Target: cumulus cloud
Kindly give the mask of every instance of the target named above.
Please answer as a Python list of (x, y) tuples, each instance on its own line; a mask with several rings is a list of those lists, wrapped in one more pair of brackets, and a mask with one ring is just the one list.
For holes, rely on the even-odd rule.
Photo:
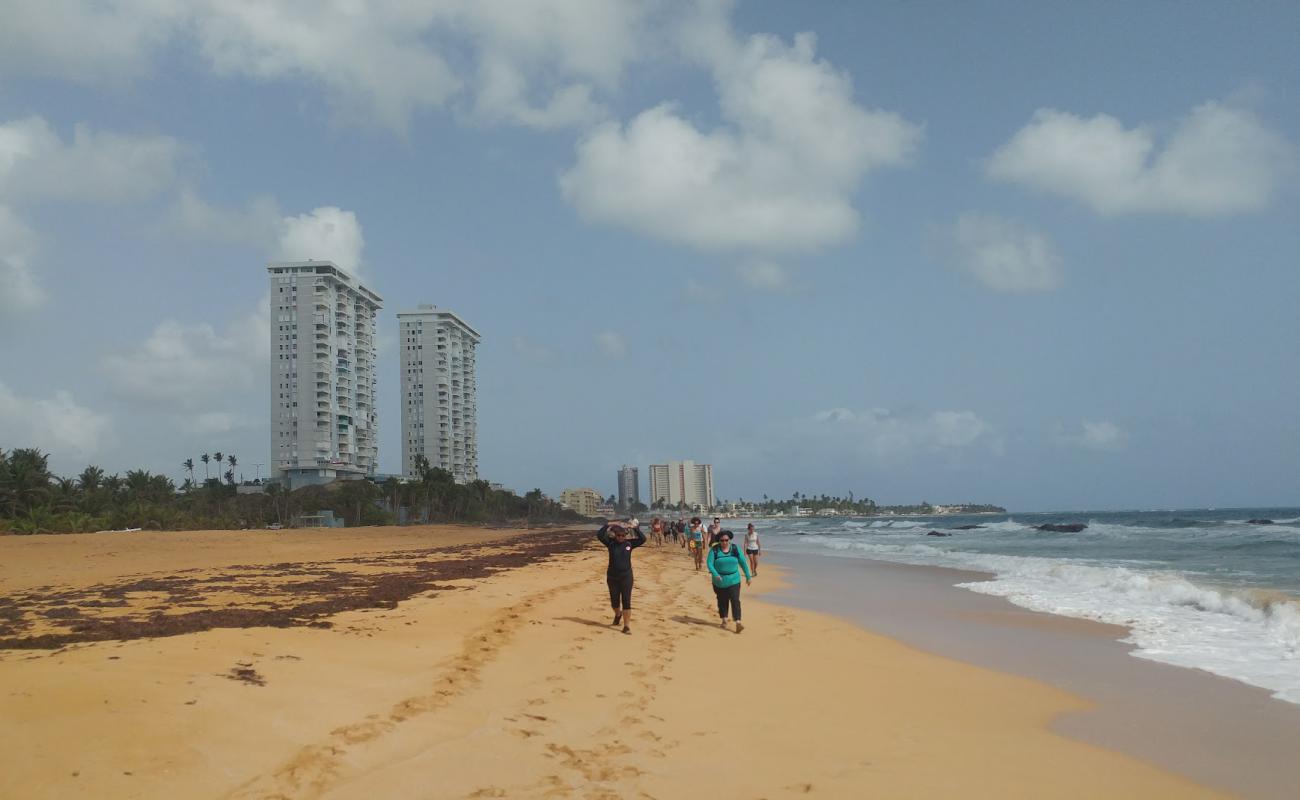
[(1079, 426), (1072, 428), (1061, 426), (1056, 430), (1055, 439), (1060, 444), (1100, 452), (1113, 452), (1122, 450), (1128, 445), (1129, 435), (1119, 426), (1109, 421), (1083, 421)]
[(1031, 230), (1018, 221), (980, 212), (967, 212), (960, 215), (953, 226), (936, 234), (942, 253), (956, 267), (971, 274), (987, 286), (998, 291), (1013, 292), (1043, 291), (1058, 288), (1064, 280), (1063, 262), (1051, 240), (1044, 234)]
[(249, 392), (259, 386), (267, 371), (270, 343), (269, 297), (264, 297), (255, 312), (241, 316), (227, 325), (221, 332), (208, 323), (186, 324), (174, 319), (161, 321), (146, 339), (128, 352), (107, 354), (100, 361), (101, 370), (113, 389), (128, 399), (158, 405), (189, 414), (210, 427), (219, 419), (213, 413), (224, 412), (231, 396)]
[(77, 403), (73, 395), (65, 390), (56, 391), (50, 398), (32, 398), (20, 396), (0, 381), (0, 440), (8, 447), (34, 446), (63, 458), (70, 455), (80, 458), (87, 458), (98, 452), (110, 434), (110, 417)]
[(624, 338), (616, 332), (607, 330), (595, 334), (595, 343), (602, 354), (613, 359), (622, 359), (626, 354), (626, 344)]
[(1054, 109), (1042, 109), (987, 161), (986, 172), (990, 178), (1074, 199), (1103, 214), (1158, 212), (1211, 216), (1254, 211), (1269, 204), (1284, 174), (1296, 165), (1292, 146), (1250, 111), (1210, 101), (1194, 109), (1162, 138), (1150, 124), (1127, 128), (1118, 119), (1101, 113), (1088, 119)]
[(601, 111), (591, 92), (616, 84), (626, 64), (640, 53), (644, 18), (655, 3), (596, 0), (428, 0), (421, 2), (360, 4), (347, 0), (308, 3), (280, 0), (76, 0), (55, 4), (37, 0), (15, 0), (6, 7), (6, 24), (0, 27), (0, 67), (10, 74), (35, 74), (94, 83), (128, 80), (147, 73), (156, 54), (180, 43), (214, 74), (263, 81), (289, 81), (317, 86), (343, 120), (404, 130), (413, 115), (443, 107), (467, 93), (473, 114), (485, 120), (545, 128), (586, 122)]
[(140, 200), (170, 187), (175, 181), (178, 164), (185, 150), (177, 140), (164, 136), (137, 136), (97, 130), (83, 124), (74, 125), (71, 141), (66, 141), (41, 117), (33, 116), (0, 124), (0, 196), (10, 202), (56, 199), (96, 201), (121, 201)]
[(13, 208), (51, 199), (96, 202), (121, 202), (141, 200), (172, 186), (184, 148), (173, 138), (161, 136), (135, 136), (95, 130), (85, 125), (75, 125), (70, 140), (65, 140), (42, 117), (32, 116), (0, 123), (0, 317), (40, 307), (47, 294), (40, 285), (34, 259), (39, 243), (39, 235), (20, 218)]
[(272, 260), (292, 261), (327, 260), (358, 276), (364, 242), (360, 225), (354, 213), (334, 207), (321, 207), (303, 215), (284, 217)]
[(32, 268), (32, 261), (36, 247), (36, 234), (7, 208), (0, 204), (0, 319), (10, 315), (35, 309), (44, 303), (46, 293), (36, 282)]
[(190, 189), (181, 192), (173, 212), (173, 219), (179, 229), (191, 235), (250, 246), (260, 250), (272, 261), (328, 260), (362, 279), (366, 278), (362, 257), (364, 242), (362, 227), (354, 212), (331, 206), (319, 207), (301, 215), (284, 215), (273, 198), (263, 196), (255, 199), (242, 209), (224, 209), (209, 205)]
[(725, 124), (705, 131), (681, 115), (672, 104), (662, 104), (644, 111), (625, 124), (610, 122), (597, 126), (578, 143), (575, 164), (559, 178), (563, 194), (586, 218), (699, 248), (768, 251), (813, 249), (845, 240), (856, 232), (859, 218), (851, 198), (871, 170), (907, 164), (921, 139), (921, 129), (893, 112), (865, 109), (855, 103), (849, 76), (816, 57), (814, 36), (798, 34), (791, 46), (772, 36), (757, 35), (741, 42), (724, 23), (714, 21), (703, 43), (687, 48), (712, 71)]
[(819, 412), (808, 419), (799, 421), (797, 427), (802, 432), (879, 457), (902, 456), (970, 447), (983, 440), (988, 440), (992, 433), (992, 427), (972, 411), (899, 412), (878, 408), (856, 411), (844, 408), (836, 408)]
[(0, 26), (0, 72), (11, 74), (23, 73), (94, 83), (121, 81), (141, 74), (148, 66), (153, 52), (177, 33), (186, 3), (166, 0), (66, 0), (54, 4), (44, 0), (6, 0), (5, 24)]

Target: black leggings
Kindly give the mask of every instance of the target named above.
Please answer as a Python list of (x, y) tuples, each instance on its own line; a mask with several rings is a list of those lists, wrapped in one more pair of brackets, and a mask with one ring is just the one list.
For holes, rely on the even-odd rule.
[(621, 610), (632, 610), (632, 599), (633, 577), (632, 572), (624, 574), (607, 574), (607, 582), (609, 590), (611, 606), (615, 611)]
[(728, 614), (728, 605), (732, 610), (731, 618), (738, 622), (741, 620), (740, 583), (727, 587), (713, 587), (717, 598), (719, 617), (726, 620)]

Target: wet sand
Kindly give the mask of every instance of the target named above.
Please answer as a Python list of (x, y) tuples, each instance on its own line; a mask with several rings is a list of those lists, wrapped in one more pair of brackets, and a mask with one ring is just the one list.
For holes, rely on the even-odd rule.
[[(1050, 729), (1051, 721), (1086, 704), (1068, 693), (1035, 681), (923, 653), (834, 617), (766, 603), (756, 590), (774, 577), (768, 569), (745, 595), (746, 632), (719, 629), (708, 579), (691, 568), (683, 550), (647, 547), (637, 552), (636, 606), (631, 636), (612, 629), (603, 577), (605, 554), (589, 533), (373, 530), (313, 541), (318, 532), (152, 535), (115, 541), (54, 536), (1, 541), (12, 638), (88, 634), (48, 608), (74, 608), (84, 619), (124, 614), (145, 624), (137, 638), (31, 642), (0, 655), (0, 797), (276, 798), (677, 797), (1213, 797), (1217, 793), (1124, 754), (1066, 738)], [(160, 617), (193, 613), (193, 606), (284, 611), (285, 627), (252, 624), (173, 632)], [(115, 552), (113, 569), (80, 554)], [(344, 603), (342, 608), (300, 608), (325, 599)], [(376, 586), (398, 586), (395, 594), (372, 594)], [(38, 605), (51, 595), (66, 605)]]
[(1123, 627), (1035, 612), (1015, 606), (1004, 599), (956, 588), (954, 584), (986, 579), (985, 573), (866, 560), (782, 554), (771, 559), (793, 570), (789, 586), (771, 598), (797, 607), (836, 612), (866, 627), (927, 651), (1045, 682), (1085, 698), (1093, 707), (1056, 718), (1051, 728), (1079, 740), (1131, 754), (1202, 783), (1250, 798), (1296, 798), (1300, 792), (1300, 761), (1294, 757), (1300, 737), (1300, 706), (1273, 699), (1268, 692), (1207, 673), (1134, 657)]

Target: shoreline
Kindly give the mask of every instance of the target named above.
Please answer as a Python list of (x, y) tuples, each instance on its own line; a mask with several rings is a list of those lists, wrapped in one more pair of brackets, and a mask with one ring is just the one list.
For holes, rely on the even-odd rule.
[(1050, 728), (1077, 740), (1123, 752), (1202, 783), (1249, 797), (1290, 798), (1300, 781), (1300, 766), (1294, 759), (1294, 742), (1300, 741), (1300, 706), (1272, 697), (1268, 691), (1207, 672), (1133, 656), (1134, 646), (1121, 641), (1130, 632), (1123, 626), (1027, 610), (1003, 598), (959, 588), (955, 584), (991, 579), (992, 573), (864, 559), (782, 553), (769, 556), (769, 561), (788, 568), (788, 587), (767, 596), (771, 602), (833, 614), (927, 652), (1048, 683), (1086, 699), (1092, 707), (1059, 715)]
[[(87, 570), (86, 543), (64, 538), (6, 550), (7, 564), (41, 576), (23, 590), (66, 592), (176, 574), (225, 579), (233, 568), (249, 581), (211, 592), (211, 603), (276, 604), (300, 591), (355, 592), (392, 572), (427, 579), (443, 564), (469, 559), (493, 568), (440, 581), (403, 599), (328, 614), (329, 627), (217, 627), (162, 637), (80, 642), (55, 650), (0, 650), (0, 735), (0, 797), (49, 798), (95, 793), (101, 797), (325, 798), (338, 800), (437, 795), (441, 797), (657, 797), (1036, 796), (1219, 797), (1219, 793), (1130, 756), (1063, 737), (1049, 728), (1052, 719), (1086, 707), (1084, 700), (1044, 683), (928, 654), (834, 616), (772, 604), (768, 593), (785, 585), (777, 569), (766, 570), (745, 597), (745, 634), (719, 629), (707, 574), (694, 571), (680, 548), (639, 549), (632, 635), (610, 628), (603, 551), (584, 530), (551, 552), (525, 552), (534, 532), (495, 537), (455, 530), (405, 532), (391, 538), (375, 530), (323, 538), (266, 538), (233, 545), (228, 533), (145, 536), (121, 541), (113, 559), (92, 547), (95, 569)], [(157, 591), (126, 591), (129, 608), (101, 608), (92, 592), (75, 600), (86, 613), (164, 615), (186, 610)]]

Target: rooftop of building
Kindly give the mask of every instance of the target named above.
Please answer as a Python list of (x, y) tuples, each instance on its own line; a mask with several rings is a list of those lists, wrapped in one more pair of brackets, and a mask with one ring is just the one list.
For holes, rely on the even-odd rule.
[(382, 297), (361, 283), (358, 278), (330, 261), (307, 260), (292, 262), (272, 262), (267, 264), (267, 271), (273, 274), (280, 274), (294, 269), (311, 268), (314, 274), (333, 277), (364, 296), (378, 307), (382, 306)]
[(431, 304), (418, 304), (415, 310), (398, 312), (399, 320), (406, 317), (417, 317), (421, 318), (434, 317), (451, 320), (474, 337), (476, 343), (482, 339), (478, 331), (462, 318), (450, 310), (439, 308)]

